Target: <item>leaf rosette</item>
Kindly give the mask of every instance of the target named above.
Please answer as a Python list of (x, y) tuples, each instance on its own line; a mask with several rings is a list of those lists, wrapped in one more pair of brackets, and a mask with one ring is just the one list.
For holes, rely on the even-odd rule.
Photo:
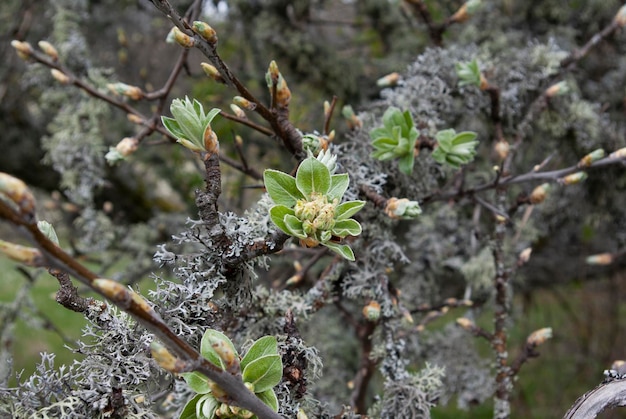
[(389, 107), (383, 115), (383, 126), (372, 130), (370, 136), (374, 150), (372, 157), (382, 161), (394, 159), (399, 159), (399, 168), (401, 172), (408, 175), (412, 174), (415, 154), (414, 149), (419, 133), (415, 127), (413, 119), (409, 111), (402, 111), (395, 107)]
[(322, 244), (350, 261), (355, 260), (352, 250), (347, 244), (342, 244), (338, 241), (348, 236), (358, 236), (361, 232), (361, 225), (350, 217), (359, 211), (364, 205), (365, 201), (349, 201), (340, 203), (349, 183), (349, 174), (333, 174), (335, 163), (334, 157), (320, 152), (318, 159), (311, 156), (300, 164), (295, 177), (279, 171), (269, 169), (264, 172), (264, 182), (268, 193), (275, 204), (270, 210), (270, 218), (278, 228), (287, 234), (299, 238), (301, 243), (309, 248)]
[(478, 134), (468, 131), (456, 133), (454, 129), (446, 129), (438, 132), (435, 137), (439, 146), (433, 151), (432, 156), (434, 160), (441, 164), (446, 164), (456, 169), (463, 165), (472, 161), (476, 153), (476, 147), (479, 142), (475, 139)]

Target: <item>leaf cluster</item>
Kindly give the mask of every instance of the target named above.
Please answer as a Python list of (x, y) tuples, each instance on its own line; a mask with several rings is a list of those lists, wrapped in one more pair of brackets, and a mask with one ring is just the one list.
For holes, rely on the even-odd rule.
[(399, 167), (400, 171), (408, 175), (412, 174), (414, 162), (414, 147), (419, 134), (414, 125), (413, 119), (409, 111), (402, 112), (399, 108), (393, 107), (389, 107), (385, 112), (383, 116), (383, 126), (372, 130), (369, 135), (372, 140), (372, 144), (375, 149), (371, 156), (382, 161), (394, 159), (399, 159)]
[(476, 147), (479, 141), (475, 140), (477, 133), (466, 131), (458, 133), (453, 129), (438, 131), (435, 138), (439, 146), (433, 151), (432, 156), (438, 163), (445, 164), (457, 169), (462, 165), (466, 164), (472, 161), (476, 153)]
[[(274, 411), (278, 411), (278, 400), (273, 389), (282, 379), (283, 366), (281, 357), (278, 353), (276, 337), (270, 336), (265, 336), (254, 342), (243, 358), (240, 358), (232, 342), (225, 334), (209, 328), (202, 337), (200, 351), (203, 357), (219, 368), (230, 371), (234, 365), (237, 371), (241, 372), (243, 381), (250, 390)], [(203, 375), (197, 372), (190, 372), (181, 374), (189, 386), (197, 395), (188, 402), (181, 413), (180, 419), (210, 419), (227, 415), (227, 417), (252, 419), (257, 417), (250, 412), (219, 401), (223, 394), (220, 388)]]

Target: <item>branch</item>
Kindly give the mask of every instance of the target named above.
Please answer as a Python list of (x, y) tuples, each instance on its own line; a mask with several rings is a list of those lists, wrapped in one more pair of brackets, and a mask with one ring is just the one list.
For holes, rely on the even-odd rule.
[[(10, 199), (0, 199), (0, 217), (10, 222), (32, 243), (38, 248), (43, 259), (41, 263), (50, 269), (54, 269), (68, 273), (94, 291), (106, 298), (122, 310), (128, 313), (152, 333), (181, 360), (184, 367), (181, 371), (198, 371), (216, 383), (232, 400), (232, 404), (245, 408), (253, 412), (261, 419), (281, 419), (281, 417), (248, 390), (241, 379), (217, 367), (202, 357), (198, 351), (173, 332), (160, 317), (142, 297), (129, 290), (124, 286), (114, 281), (99, 279), (98, 275), (89, 270), (60, 248), (40, 231), (34, 220), (34, 210), (26, 190), (19, 190), (15, 188), (6, 188), (2, 190), (3, 196)], [(18, 201), (18, 197), (23, 199)]]
[(626, 405), (626, 380), (620, 379), (601, 384), (597, 387), (581, 396), (565, 414), (564, 419), (584, 419), (595, 418), (601, 412), (607, 409), (611, 409), (618, 406), (622, 407)]

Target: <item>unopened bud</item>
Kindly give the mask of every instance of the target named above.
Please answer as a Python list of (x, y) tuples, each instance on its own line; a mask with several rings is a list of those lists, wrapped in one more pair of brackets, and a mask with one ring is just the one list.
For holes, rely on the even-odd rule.
[(331, 106), (330, 102), (326, 101), (324, 101), (323, 106), (324, 116), (327, 120), (330, 116), (331, 108)]
[(283, 107), (287, 107), (290, 101), (291, 97), (291, 93), (284, 78), (280, 74), (278, 81), (276, 92), (276, 102), (278, 106)]
[(204, 22), (200, 21), (194, 21), (192, 27), (193, 31), (202, 37), (208, 42), (212, 44), (217, 43), (218, 39), (216, 32), (211, 26)]
[(125, 157), (131, 154), (137, 150), (139, 143), (138, 139), (134, 137), (125, 137), (116, 145), (115, 149), (119, 152), (121, 156)]
[(563, 81), (554, 84), (545, 90), (545, 95), (547, 98), (551, 98), (557, 96), (563, 95), (569, 92), (570, 90), (568, 83), (564, 81)]
[(12, 40), (11, 42), (11, 46), (16, 50), (19, 57), (23, 59), (27, 59), (32, 54), (33, 50), (32, 46), (27, 42), (20, 41), (16, 40)]
[(420, 215), (422, 211), (417, 201), (411, 201), (405, 198), (400, 199), (393, 197), (388, 199), (385, 207), (384, 211), (390, 218), (395, 219), (415, 219)]
[(2, 240), (0, 240), (0, 253), (15, 261), (28, 266), (36, 267), (40, 267), (44, 266), (44, 257), (38, 249), (30, 247), (23, 246)]
[(50, 71), (53, 78), (62, 84), (66, 85), (70, 83), (71, 81), (70, 77), (61, 71), (57, 69), (54, 68), (50, 70)]
[(349, 129), (353, 130), (362, 128), (363, 124), (362, 122), (355, 113), (353, 109), (350, 105), (345, 105), (342, 109), (342, 114), (346, 120), (348, 125)]
[(376, 84), (378, 85), (376, 86), (383, 88), (388, 87), (392, 87), (397, 85), (401, 78), (400, 74), (396, 72), (391, 72), (393, 73), (388, 74), (377, 80)]
[(181, 31), (178, 27), (173, 27), (168, 36), (168, 42), (174, 42), (180, 45), (185, 48), (192, 48), (195, 44), (195, 39)]
[(142, 99), (144, 95), (142, 91), (139, 87), (134, 86), (119, 82), (117, 83), (113, 83), (107, 84), (107, 87), (111, 92), (128, 97), (133, 100), (138, 100)]
[(235, 143), (238, 147), (242, 147), (243, 145), (243, 139), (240, 135), (236, 135), (235, 138)]
[(227, 371), (232, 372), (236, 372), (240, 369), (239, 363), (239, 359), (237, 354), (230, 345), (222, 340), (215, 339), (211, 341), (211, 346), (218, 356), (223, 361)]
[(203, 137), (203, 142), (205, 151), (210, 155), (215, 154), (219, 152), (219, 143), (218, 138), (216, 134), (212, 129), (210, 125), (207, 125), (204, 132)]
[(369, 321), (373, 322), (377, 321), (380, 317), (381, 311), (381, 307), (379, 303), (375, 301), (371, 301), (365, 306), (364, 307), (362, 311), (363, 316)]
[(184, 361), (181, 360), (172, 355), (166, 347), (156, 341), (152, 341), (150, 346), (152, 357), (157, 363), (160, 367), (167, 371), (174, 373), (178, 373), (184, 370), (185, 365)]
[(587, 167), (591, 165), (593, 163), (605, 157), (606, 153), (603, 149), (597, 149), (593, 151), (584, 156), (578, 163), (578, 167)]
[(587, 257), (586, 259), (586, 263), (590, 265), (609, 265), (613, 263), (614, 259), (614, 255), (610, 253), (602, 253), (600, 254), (592, 255)]
[(528, 345), (537, 346), (541, 345), (549, 339), (551, 339), (553, 335), (552, 328), (543, 328), (538, 330), (537, 330), (532, 333), (528, 336), (527, 341), (526, 341)]
[(296, 273), (296, 274), (292, 276), (286, 281), (286, 285), (290, 286), (299, 284), (303, 279), (305, 277), (300, 273)]
[(518, 260), (518, 264), (522, 265), (528, 262), (530, 259), (532, 252), (532, 248), (530, 247), (526, 247), (520, 254)]
[(609, 158), (626, 158), (626, 147), (625, 147), (612, 152), (609, 156)]
[(27, 185), (21, 180), (5, 173), (0, 172), (0, 199), (6, 198), (5, 201), (7, 201), (18, 211), (20, 215), (25, 215), (30, 221), (34, 221), (35, 217), (34, 213), (35, 209), (35, 199)]
[(548, 182), (538, 186), (531, 192), (529, 199), (532, 205), (538, 204), (544, 201), (551, 186)]
[(247, 117), (244, 111), (238, 105), (234, 104), (230, 104), (230, 108), (237, 117), (243, 119), (247, 119)]
[(91, 284), (94, 289), (110, 300), (127, 308), (130, 304), (132, 298), (129, 291), (126, 286), (116, 281), (102, 278), (94, 279)]
[(275, 82), (277, 85), (280, 74), (277, 64), (274, 59), (272, 60), (269, 65), (268, 70), (266, 77), (267, 79), (268, 87), (271, 87)]
[(296, 416), (296, 419), (308, 419), (308, 417), (305, 412), (301, 409), (299, 409)]
[(138, 125), (143, 125), (144, 123), (144, 119), (141, 117), (135, 114), (129, 113), (127, 116), (128, 121)]
[(564, 185), (568, 185), (577, 184), (586, 180), (588, 176), (586, 172), (581, 171), (564, 177), (559, 179), (559, 182)]
[(460, 7), (454, 15), (450, 17), (450, 21), (460, 23), (466, 21), (473, 14), (477, 11), (480, 6), (481, 2), (480, 0), (469, 0)]
[(499, 140), (501, 141), (497, 141), (494, 145), (494, 151), (497, 156), (500, 160), (504, 160), (508, 156), (510, 149), (510, 144), (505, 140)]
[(58, 52), (54, 46), (50, 43), (42, 40), (38, 42), (38, 45), (40, 49), (54, 61), (58, 61)]
[(256, 107), (256, 103), (253, 102), (241, 96), (237, 96), (233, 97), (233, 102), (238, 106), (248, 110), (254, 110)]
[(221, 75), (216, 67), (208, 63), (204, 62), (203, 61), (200, 65), (206, 75), (212, 79), (218, 82), (222, 83), (226, 83), (224, 79)]
[(615, 17), (614, 18), (615, 23), (620, 27), (622, 27), (626, 26), (626, 5), (623, 5), (619, 10)]
[(411, 314), (408, 310), (405, 309), (402, 311), (403, 319), (406, 323), (410, 325), (414, 324), (414, 320), (412, 315)]
[(463, 317), (456, 319), (456, 323), (465, 330), (470, 331), (472, 331), (475, 327), (475, 325), (473, 321), (467, 318)]

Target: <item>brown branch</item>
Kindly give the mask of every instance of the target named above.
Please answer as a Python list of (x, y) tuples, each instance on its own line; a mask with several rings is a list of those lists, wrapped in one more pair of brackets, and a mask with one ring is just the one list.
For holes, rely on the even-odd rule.
[(353, 407), (355, 412), (363, 414), (367, 412), (366, 400), (367, 392), (370, 382), (374, 374), (378, 361), (371, 358), (371, 353), (373, 348), (372, 337), (376, 327), (376, 323), (367, 321), (369, 322), (361, 322), (357, 328), (356, 332), (361, 348), (359, 367), (352, 381), (353, 389), (350, 396), (350, 406)]
[(583, 58), (596, 46), (616, 31), (620, 26), (619, 22), (615, 19), (613, 19), (610, 24), (599, 32), (593, 35), (591, 39), (582, 47), (573, 51), (565, 58), (561, 62), (561, 68), (569, 70), (579, 61)]
[(198, 371), (216, 383), (232, 400), (232, 404), (245, 408), (253, 412), (261, 419), (281, 419), (280, 415), (276, 413), (247, 389), (241, 379), (217, 367), (202, 357), (200, 353), (170, 329), (162, 319), (145, 302), (142, 297), (129, 298), (130, 292), (123, 287), (127, 294), (123, 295), (119, 298), (112, 298), (93, 284), (100, 277), (88, 269), (66, 253), (40, 231), (36, 223), (23, 215), (18, 213), (4, 200), (0, 200), (0, 217), (12, 223), (21, 233), (39, 249), (45, 258), (49, 269), (55, 269), (66, 272), (112, 302), (124, 311), (130, 314), (147, 329), (152, 333), (184, 363), (186, 370), (191, 371)]
[(56, 278), (59, 282), (60, 287), (56, 294), (55, 299), (61, 305), (70, 310), (81, 313), (86, 312), (93, 299), (89, 298), (84, 298), (78, 295), (78, 290), (72, 283), (68, 274), (62, 271), (55, 269), (49, 269), (49, 273)]

